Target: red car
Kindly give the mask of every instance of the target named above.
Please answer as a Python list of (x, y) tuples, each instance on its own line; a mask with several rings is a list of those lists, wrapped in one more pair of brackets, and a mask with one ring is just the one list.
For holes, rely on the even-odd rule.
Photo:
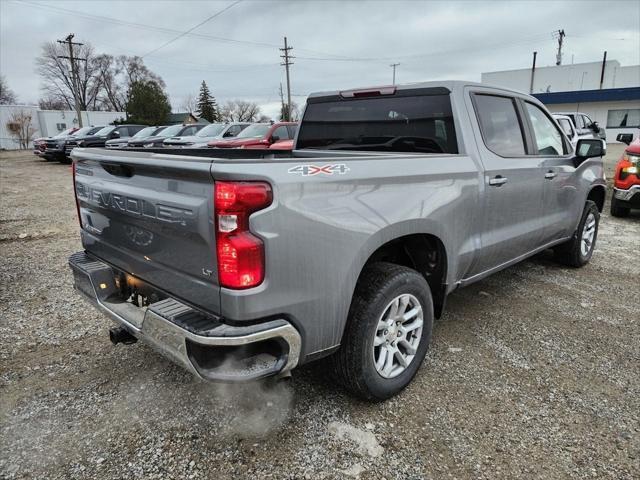
[(627, 216), (631, 209), (640, 209), (640, 137), (632, 142), (633, 134), (619, 134), (617, 140), (628, 145), (623, 154), (616, 167), (614, 178), (614, 188), (611, 203), (611, 207), (610, 212), (612, 216), (620, 217)]
[(270, 145), (269, 149), (272, 150), (286, 150), (290, 151), (293, 150), (293, 139), (288, 139), (290, 140), (284, 140), (278, 141)]
[(268, 149), (273, 144), (280, 141), (293, 139), (295, 135), (298, 123), (293, 122), (278, 122), (271, 124), (261, 123), (252, 124), (240, 132), (237, 136), (232, 139), (222, 140), (215, 140), (208, 143), (208, 146), (212, 148), (239, 148), (262, 149)]

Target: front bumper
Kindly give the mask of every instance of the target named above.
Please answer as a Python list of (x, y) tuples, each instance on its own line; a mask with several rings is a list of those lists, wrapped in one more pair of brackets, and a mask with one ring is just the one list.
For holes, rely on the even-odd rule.
[[(89, 299), (91, 303), (134, 336), (155, 348), (159, 352), (185, 368), (199, 378), (207, 380), (232, 382), (247, 381), (288, 372), (298, 364), (301, 347), (301, 339), (297, 330), (283, 318), (245, 326), (233, 326), (222, 323), (219, 319), (208, 316), (172, 298), (166, 298), (150, 304), (146, 307), (139, 307), (130, 302), (123, 300), (116, 285), (116, 278), (119, 273), (107, 264), (80, 251), (69, 258), (69, 264), (74, 275), (74, 287)], [(143, 283), (136, 279), (137, 284)]]
[(629, 203), (636, 206), (640, 207), (640, 185), (632, 185), (629, 189), (623, 190), (625, 189), (614, 188), (614, 197), (620, 201)]

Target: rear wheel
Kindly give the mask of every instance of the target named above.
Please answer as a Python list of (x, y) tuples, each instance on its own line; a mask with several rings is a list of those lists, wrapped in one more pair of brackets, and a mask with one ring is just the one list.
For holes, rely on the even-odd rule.
[(382, 262), (371, 265), (363, 272), (356, 288), (341, 346), (331, 359), (337, 379), (352, 393), (367, 400), (380, 401), (397, 394), (411, 382), (425, 357), (430, 342), (433, 320), (433, 303), (429, 287), (423, 276), (416, 271), (406, 267)]
[(616, 199), (614, 195), (612, 195), (610, 211), (610, 214), (615, 217), (624, 217), (628, 216), (630, 212), (630, 208), (624, 207), (618, 199)]
[(578, 227), (572, 239), (554, 248), (556, 259), (560, 262), (573, 267), (581, 267), (588, 263), (591, 258), (596, 242), (600, 215), (595, 203), (589, 200), (585, 203), (585, 207)]

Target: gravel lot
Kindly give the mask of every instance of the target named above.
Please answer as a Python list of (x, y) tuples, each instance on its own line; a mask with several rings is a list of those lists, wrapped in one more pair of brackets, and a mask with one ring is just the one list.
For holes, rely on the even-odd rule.
[[(69, 165), (42, 162), (31, 154), (0, 153), (1, 210), (0, 232), (0, 478), (174, 478), (359, 478), (363, 479), (476, 478), (587, 478), (636, 479), (640, 477), (640, 308), (638, 304), (640, 277), (640, 211), (626, 219), (613, 219), (605, 209), (593, 262), (579, 271), (558, 266), (545, 253), (451, 295), (445, 317), (436, 323), (431, 351), (412, 385), (396, 398), (375, 406), (354, 400), (334, 386), (320, 363), (296, 370), (290, 383), (225, 386), (202, 384), (142, 344), (113, 347), (106, 336), (110, 323), (74, 293), (66, 257), (80, 249)], [(615, 159), (621, 150), (610, 145), (610, 159)]]

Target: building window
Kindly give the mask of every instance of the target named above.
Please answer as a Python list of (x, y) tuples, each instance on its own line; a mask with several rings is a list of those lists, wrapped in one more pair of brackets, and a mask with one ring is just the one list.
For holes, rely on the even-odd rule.
[(607, 120), (607, 128), (631, 128), (640, 127), (640, 109), (625, 109), (623, 110), (609, 110)]

